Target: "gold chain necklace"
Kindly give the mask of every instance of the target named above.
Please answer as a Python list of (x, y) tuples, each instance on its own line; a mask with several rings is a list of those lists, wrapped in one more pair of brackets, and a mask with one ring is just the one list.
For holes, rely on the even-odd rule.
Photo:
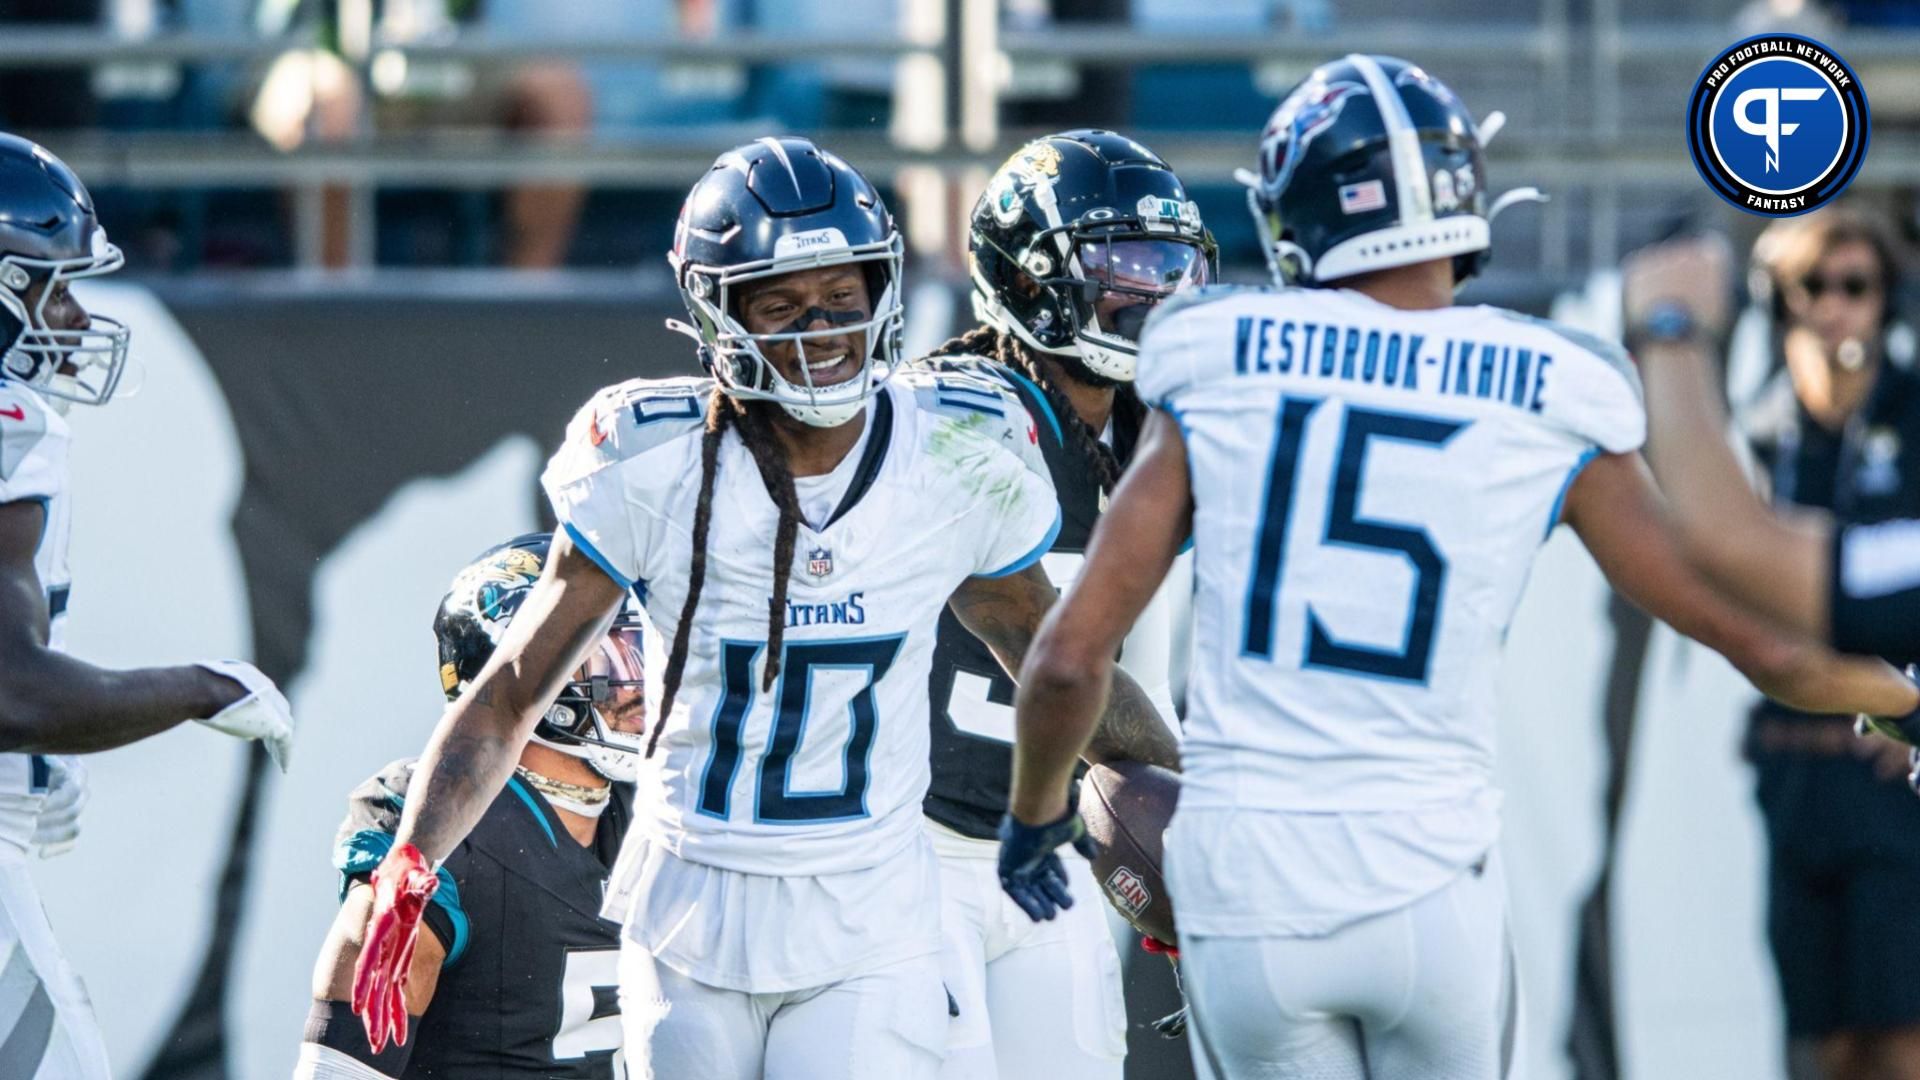
[(522, 766), (516, 766), (516, 773), (537, 790), (549, 798), (591, 806), (606, 802), (611, 796), (611, 785), (591, 786), (571, 783), (550, 778)]

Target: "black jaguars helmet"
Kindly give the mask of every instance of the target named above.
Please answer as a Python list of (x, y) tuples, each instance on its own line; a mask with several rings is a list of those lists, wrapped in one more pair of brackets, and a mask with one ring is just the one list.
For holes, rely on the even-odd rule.
[[(457, 575), (434, 617), (442, 688), (448, 699), (453, 701), (481, 671), (541, 573), (550, 549), (551, 533), (518, 536), (483, 553)], [(599, 713), (617, 690), (643, 692), (641, 626), (637, 612), (623, 605), (598, 653), (564, 689), (534, 731), (534, 741), (582, 759), (608, 780), (633, 781), (644, 743), (639, 734), (611, 730)]]
[[(737, 399), (773, 400), (802, 423), (829, 428), (848, 422), (900, 363), (903, 312), (901, 271), (904, 242), (874, 185), (847, 163), (804, 138), (768, 136), (722, 154), (690, 192), (681, 211), (669, 260), (692, 323), (668, 322), (700, 343), (702, 360), (728, 394)], [(864, 268), (872, 311), (868, 317), (837, 321), (831, 312), (827, 330), (805, 331), (811, 312), (780, 333), (750, 334), (736, 317), (732, 291), (746, 281), (845, 263)], [(762, 353), (761, 344), (792, 340), (804, 358), (808, 341), (864, 331), (868, 353), (861, 374), (836, 385), (814, 387), (803, 363), (803, 386), (784, 380)]]
[(64, 282), (111, 273), (125, 264), (121, 251), (107, 240), (88, 192), (75, 173), (43, 146), (0, 132), (0, 375), (25, 383), (51, 399), (101, 405), (113, 395), (126, 365), (129, 329), (118, 320), (95, 314), (86, 330), (49, 327), (45, 307)]
[(1140, 330), (1154, 305), (1183, 288), (1206, 283), (1217, 276), (1217, 247), (1179, 178), (1162, 158), (1134, 140), (1110, 131), (1083, 129), (1042, 137), (1021, 148), (1001, 166), (974, 207), (970, 221), (969, 267), (976, 318), (1041, 352), (1078, 361), (1097, 384), (1133, 380)]
[(1479, 125), (1450, 89), (1415, 64), (1391, 57), (1353, 54), (1317, 68), (1282, 101), (1263, 132), (1258, 175), (1240, 171), (1276, 282), (1319, 285), (1366, 272), (1452, 257), (1456, 284), (1479, 272), (1488, 255), (1491, 219), (1516, 201), (1545, 199), (1534, 187), (1509, 191), (1488, 204), (1483, 147), (1505, 122), (1497, 111)]

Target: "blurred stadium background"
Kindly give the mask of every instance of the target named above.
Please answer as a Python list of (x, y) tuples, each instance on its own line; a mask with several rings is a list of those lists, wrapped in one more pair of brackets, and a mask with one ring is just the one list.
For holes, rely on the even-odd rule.
[[(76, 418), (73, 647), (104, 663), (248, 654), (290, 689), (303, 728), (294, 770), (280, 778), (218, 736), (188, 731), (100, 757), (81, 847), (37, 868), (54, 922), (91, 989), (122, 1075), (196, 1079), (286, 1076), (306, 1011), (308, 972), (337, 895), (327, 856), (346, 790), (387, 760), (416, 752), (440, 709), (429, 620), (450, 573), (478, 550), (543, 521), (533, 478), (571, 409), (598, 385), (634, 375), (692, 373), (692, 351), (660, 325), (680, 308), (663, 260), (682, 193), (721, 149), (771, 131), (809, 133), (881, 182), (910, 237), (910, 346), (931, 346), (965, 320), (963, 215), (992, 168), (1028, 135), (1072, 126), (1113, 126), (1159, 150), (1196, 190), (1233, 280), (1264, 273), (1232, 169), (1252, 163), (1257, 131), (1282, 92), (1321, 59), (1357, 50), (1410, 56), (1452, 85), (1475, 111), (1509, 114), (1491, 153), (1492, 187), (1538, 184), (1554, 201), (1501, 218), (1492, 271), (1465, 295), (1612, 330), (1617, 255), (1685, 222), (1734, 223), (1694, 175), (1680, 129), (1686, 95), (1708, 55), (1747, 32), (1794, 28), (1824, 39), (1860, 71), (1878, 123), (1857, 189), (1912, 218), (1910, 189), (1920, 184), (1920, 4), (1866, 0), (1427, 0), (489, 0), (0, 0), (0, 128), (40, 139), (86, 178), (130, 269), (81, 297), (132, 324), (140, 393)], [(1748, 691), (1726, 666), (1615, 607), (1577, 543), (1551, 540), (1510, 641), (1504, 756), (1509, 867), (1526, 1010), (1521, 1055), (1527, 1077), (1751, 1079), (1781, 1075), (1779, 1005), (1764, 948), (1759, 826), (1737, 744)], [(1136, 1029), (1129, 1077), (1182, 1077), (1184, 1049)], [(1164, 1012), (1164, 976), (1130, 953), (1143, 997), (1136, 1023)]]

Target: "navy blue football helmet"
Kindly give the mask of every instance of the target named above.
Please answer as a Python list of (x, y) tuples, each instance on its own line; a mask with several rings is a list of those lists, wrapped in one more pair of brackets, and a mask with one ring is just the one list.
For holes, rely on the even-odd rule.
[(1108, 130), (1081, 129), (1042, 137), (1017, 150), (994, 175), (973, 210), (970, 223), (969, 270), (976, 318), (1038, 351), (1080, 362), (1096, 381), (1131, 381), (1134, 376), (1140, 330), (1154, 305), (1183, 288), (1205, 284), (1217, 277), (1217, 248), (1184, 184), (1162, 158), (1136, 141)]
[(99, 224), (91, 197), (75, 173), (43, 146), (0, 132), (0, 375), (25, 383), (57, 402), (104, 404), (114, 393), (126, 365), (129, 329), (118, 320), (95, 314), (86, 329), (49, 326), (46, 307), (65, 282), (115, 272), (125, 261)]
[[(551, 533), (521, 535), (486, 551), (458, 573), (435, 614), (434, 630), (438, 645), (441, 687), (450, 701), (458, 697), (482, 670), (543, 570), (551, 545)], [(622, 606), (599, 649), (563, 688), (534, 731), (533, 741), (579, 758), (609, 780), (633, 781), (644, 742), (639, 734), (612, 730), (600, 712), (619, 693), (629, 696), (644, 692), (642, 622), (631, 604)]]
[[(726, 152), (693, 188), (683, 207), (669, 258), (692, 323), (668, 323), (700, 343), (702, 360), (728, 394), (738, 399), (774, 401), (798, 420), (815, 426), (832, 427), (849, 421), (901, 362), (903, 239), (876, 189), (853, 167), (803, 137), (767, 137)], [(740, 323), (734, 305), (735, 291), (743, 282), (845, 263), (863, 268), (872, 305), (869, 318), (820, 330), (753, 334)], [(834, 385), (814, 386), (802, 363), (802, 386), (784, 379), (761, 351), (762, 344), (791, 340), (804, 356), (807, 341), (864, 332), (868, 354), (859, 375)]]
[(1367, 272), (1452, 257), (1456, 284), (1479, 272), (1489, 254), (1491, 220), (1513, 202), (1544, 199), (1533, 187), (1513, 190), (1488, 203), (1483, 147), (1505, 121), (1497, 112), (1478, 125), (1452, 90), (1417, 66), (1397, 58), (1353, 54), (1317, 68), (1280, 103), (1263, 132), (1258, 174), (1240, 171), (1273, 277), (1284, 284), (1319, 285)]

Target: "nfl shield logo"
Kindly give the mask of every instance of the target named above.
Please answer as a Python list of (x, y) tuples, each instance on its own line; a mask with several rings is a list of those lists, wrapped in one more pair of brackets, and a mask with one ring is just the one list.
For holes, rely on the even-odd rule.
[(822, 547), (809, 549), (807, 567), (807, 571), (810, 576), (817, 578), (824, 578), (830, 575), (833, 570), (832, 554), (829, 549)]

